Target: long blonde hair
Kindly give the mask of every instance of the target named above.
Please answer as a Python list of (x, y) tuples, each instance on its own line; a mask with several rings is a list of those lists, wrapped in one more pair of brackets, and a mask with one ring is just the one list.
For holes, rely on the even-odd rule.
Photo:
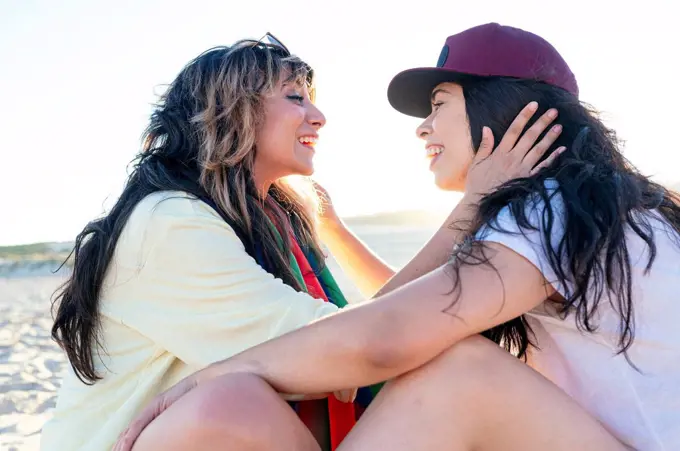
[[(323, 257), (315, 232), (314, 213), (301, 193), (283, 179), (273, 183), (265, 200), (256, 188), (253, 177), (253, 167), (256, 150), (255, 139), (264, 114), (263, 97), (284, 79), (305, 84), (313, 95), (313, 71), (308, 65), (282, 48), (255, 41), (243, 40), (230, 47), (217, 47), (204, 52), (185, 66), (157, 103), (143, 137), (143, 145), (121, 196), (107, 215), (88, 224), (75, 240), (73, 273), (57, 294), (54, 305), (56, 312), (52, 335), (65, 351), (76, 374), (84, 383), (93, 383), (101, 377), (95, 371), (93, 344), (99, 344), (99, 324), (98, 301), (104, 277), (122, 229), (136, 205), (149, 194), (159, 191), (184, 191), (206, 201), (229, 223), (243, 242), (248, 253), (259, 261), (265, 269), (297, 290), (304, 290), (290, 265), (290, 234), (322, 265)], [(280, 235), (271, 225), (277, 224)]]

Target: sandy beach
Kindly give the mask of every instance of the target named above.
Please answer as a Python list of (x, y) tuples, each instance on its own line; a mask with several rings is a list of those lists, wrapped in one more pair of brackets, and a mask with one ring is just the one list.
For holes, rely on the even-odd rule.
[(31, 451), (39, 449), (40, 431), (54, 405), (61, 372), (64, 368), (65, 361), (60, 349), (50, 338), (51, 318), (49, 309), (50, 305), (50, 296), (61, 281), (61, 277), (42, 277), (0, 278), (0, 451)]
[[(56, 401), (56, 391), (59, 387), (61, 375), (67, 364), (61, 351), (50, 337), (51, 319), (49, 298), (64, 278), (59, 276), (28, 276), (22, 274), (17, 277), (0, 277), (0, 451), (35, 451), (39, 449), (41, 429)], [(369, 244), (374, 251), (392, 265), (401, 266), (411, 258), (434, 231), (434, 227), (404, 226), (395, 226), (388, 224), (370, 224), (352, 229)], [(348, 297), (356, 299), (359, 295), (356, 289), (340, 271), (335, 263), (330, 259), (330, 265)]]

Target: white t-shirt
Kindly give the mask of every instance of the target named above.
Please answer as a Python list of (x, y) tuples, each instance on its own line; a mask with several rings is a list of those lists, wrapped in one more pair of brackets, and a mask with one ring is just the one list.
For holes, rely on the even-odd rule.
[[(632, 297), (634, 307), (635, 339), (627, 354), (640, 371), (632, 367), (622, 354), (617, 355), (619, 334), (619, 316), (613, 309), (606, 294), (601, 301), (597, 319), (599, 327), (595, 333), (584, 333), (577, 329), (574, 317), (569, 315), (564, 321), (551, 312), (547, 302), (526, 315), (535, 335), (535, 341), (540, 349), (530, 349), (529, 364), (565, 391), (620, 439), (638, 450), (680, 450), (680, 286), (680, 250), (671, 228), (657, 212), (651, 212), (649, 221), (653, 227), (657, 253), (651, 270), (645, 274), (649, 254), (646, 244), (630, 229), (626, 230), (626, 239), (631, 261)], [(510, 210), (507, 206), (498, 216), (498, 226), (512, 233), (499, 232), (487, 226), (476, 235), (478, 239), (502, 244), (531, 261), (563, 296), (567, 297), (571, 290), (557, 282), (558, 278), (552, 270), (542, 244), (542, 231), (520, 230)], [(553, 243), (558, 243), (564, 231), (564, 203), (557, 192), (551, 201), (556, 217), (551, 232)], [(532, 225), (543, 231), (545, 203), (538, 201), (527, 207), (526, 215)], [(551, 180), (545, 186), (554, 191), (557, 185)]]

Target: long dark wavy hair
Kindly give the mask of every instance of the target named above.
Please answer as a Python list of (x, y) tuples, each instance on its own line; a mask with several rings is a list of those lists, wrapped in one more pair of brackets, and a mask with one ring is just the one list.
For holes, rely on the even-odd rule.
[(277, 224), (291, 227), (303, 249), (310, 249), (321, 263), (323, 259), (314, 229), (313, 216), (305, 199), (284, 180), (274, 181), (264, 202), (253, 181), (253, 166), (256, 153), (255, 137), (264, 115), (264, 96), (284, 80), (306, 85), (313, 97), (313, 71), (307, 64), (280, 47), (244, 39), (229, 47), (217, 47), (203, 53), (185, 66), (158, 102), (143, 137), (143, 145), (120, 197), (108, 214), (89, 223), (75, 240), (73, 267), (70, 277), (58, 291), (53, 304), (55, 319), (51, 335), (65, 352), (78, 378), (89, 385), (101, 378), (96, 370), (94, 354), (101, 349), (98, 306), (100, 293), (119, 237), (136, 205), (147, 196), (157, 191), (181, 191), (207, 201), (233, 228), (253, 258), (257, 242), (264, 268), (300, 292), (303, 288), (294, 276), (288, 260), (290, 245), (288, 234), (281, 233), (284, 242), (280, 245), (268, 222), (268, 212)]
[[(565, 298), (554, 303), (561, 318), (573, 315), (579, 330), (592, 333), (597, 330), (596, 312), (607, 294), (614, 311), (619, 314), (618, 352), (625, 354), (633, 342), (635, 330), (630, 258), (625, 231), (630, 230), (641, 238), (648, 247), (647, 272), (652, 267), (657, 251), (650, 212), (655, 211), (671, 226), (676, 242), (680, 242), (680, 196), (644, 176), (622, 155), (616, 133), (604, 125), (595, 109), (583, 103), (566, 91), (540, 82), (500, 77), (469, 77), (461, 80), (474, 149), (480, 148), (482, 126), (489, 126), (498, 142), (521, 109), (531, 101), (537, 101), (540, 107), (527, 128), (549, 108), (557, 108), (563, 130), (553, 148), (566, 145), (566, 150), (552, 166), (533, 176), (509, 181), (482, 199), (476, 216), (471, 223), (451, 225), (468, 231), (466, 241), (456, 249), (448, 266), (454, 281), (454, 294), (462, 290), (458, 271), (464, 265), (491, 264), (482, 239), (474, 237), (484, 227), (508, 233), (497, 220), (500, 211), (507, 207), (516, 221), (520, 231), (527, 233), (540, 231), (543, 250), (560, 286), (571, 287)], [(525, 357), (533, 337), (529, 326), (523, 316), (487, 331), (483, 334), (520, 357)], [(552, 230), (559, 225), (566, 232), (556, 240)], [(537, 205), (545, 205), (538, 213), (538, 225), (532, 210)], [(545, 179), (556, 179), (558, 187), (555, 191)], [(561, 196), (562, 203), (550, 202), (554, 195)]]

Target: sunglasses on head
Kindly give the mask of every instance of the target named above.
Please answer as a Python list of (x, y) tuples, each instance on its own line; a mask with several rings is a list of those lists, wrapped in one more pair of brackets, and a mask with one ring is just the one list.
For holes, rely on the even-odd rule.
[(286, 55), (290, 55), (290, 52), (285, 45), (272, 34), (268, 32), (261, 38), (253, 43), (253, 48), (261, 45), (265, 46), (274, 47), (279, 49), (283, 51)]

